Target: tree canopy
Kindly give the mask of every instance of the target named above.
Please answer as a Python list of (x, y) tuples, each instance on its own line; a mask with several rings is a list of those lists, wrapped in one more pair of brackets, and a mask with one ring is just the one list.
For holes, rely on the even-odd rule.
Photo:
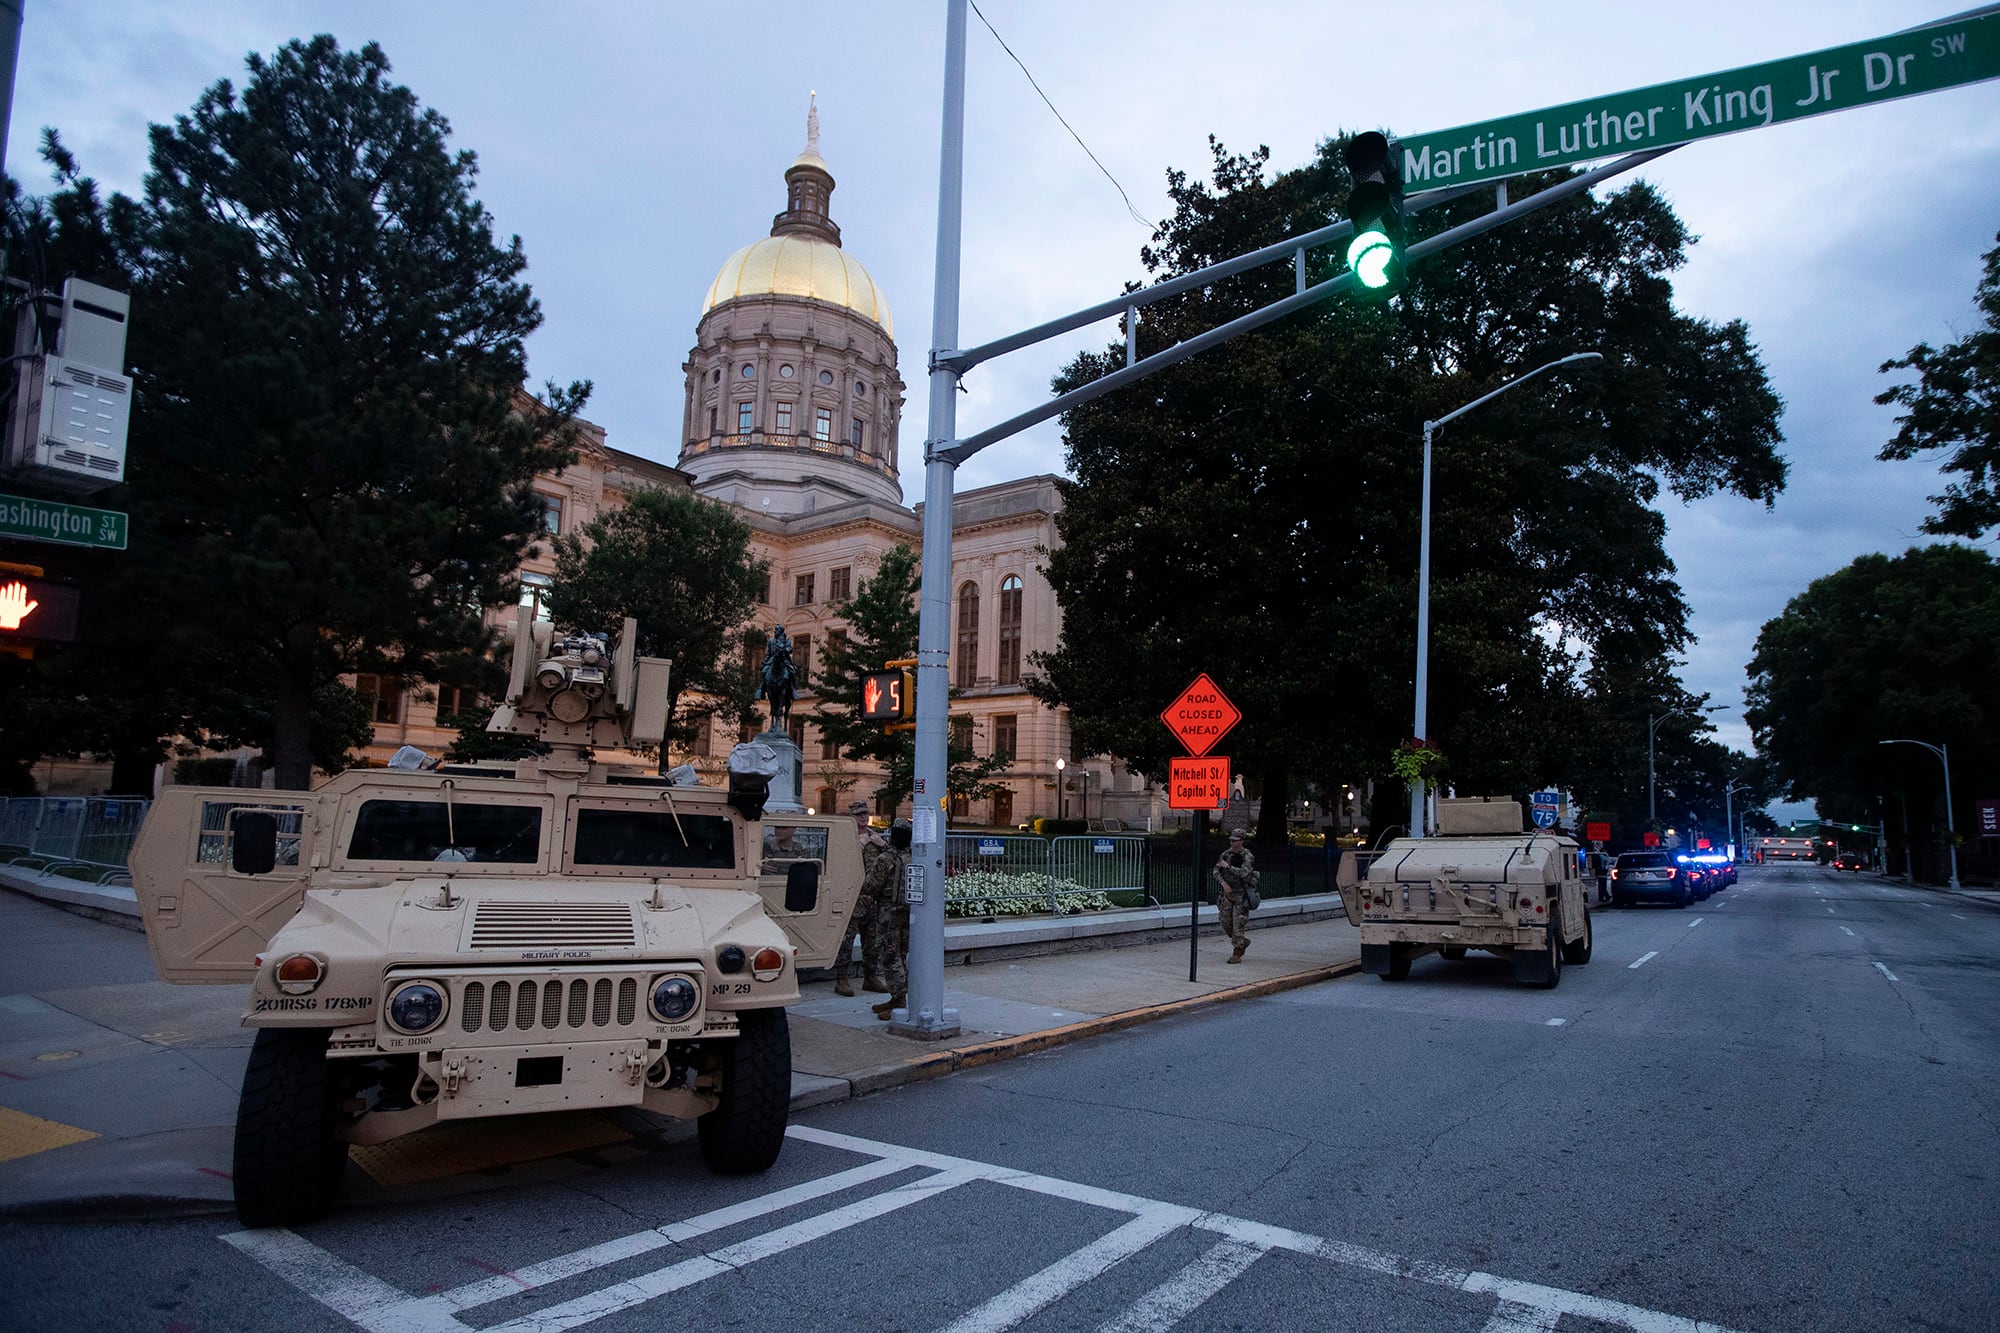
[[(1062, 647), (1036, 659), (1038, 696), (1069, 707), (1080, 748), (1107, 751), (1158, 777), (1174, 748), (1156, 713), (1199, 670), (1208, 670), (1246, 716), (1221, 748), (1282, 801), (1294, 773), (1325, 784), (1383, 772), (1412, 715), (1422, 424), (1543, 363), (1581, 349), (1603, 352), (1603, 368), (1548, 376), (1436, 431), (1433, 492), (1429, 728), (1460, 791), (1516, 792), (1565, 778), (1594, 754), (1593, 714), (1617, 709), (1642, 740), (1648, 705), (1676, 700), (1667, 659), (1688, 642), (1687, 615), (1653, 504), (1663, 490), (1688, 499), (1726, 489), (1770, 503), (1784, 482), (1776, 398), (1742, 323), (1712, 324), (1674, 310), (1669, 276), (1693, 239), (1658, 194), (1642, 182), (1601, 200), (1581, 195), (1415, 267), (1405, 293), (1387, 307), (1338, 298), (1209, 351), (1142, 384), (1077, 407), (1064, 417), (1070, 472), (1049, 575), (1065, 613)], [(1311, 164), (1266, 178), (1267, 150), (1237, 156), (1213, 141), (1210, 182), (1168, 173), (1175, 209), (1140, 256), (1155, 279), (1186, 273), (1330, 222), (1348, 185), (1337, 142), (1327, 142)], [(1291, 293), (1293, 271), (1283, 263), (1230, 277), (1147, 307), (1137, 335), (1142, 356)], [(1122, 366), (1121, 346), (1077, 358), (1056, 380), (1061, 392)], [(1486, 205), (1470, 199), (1413, 215), (1417, 236), (1466, 221)], [(1308, 281), (1333, 277), (1341, 258), (1329, 248), (1308, 256)], [(1637, 697), (1592, 699), (1600, 684), (1643, 684)]]
[[(624, 506), (599, 515), (577, 530), (555, 538), (556, 575), (547, 601), (551, 615), (561, 626), (617, 634), (625, 616), (637, 619), (640, 654), (671, 659), (669, 737), (685, 742), (716, 711), (748, 721), (754, 704), (740, 659), (741, 634), (763, 586), (768, 564), (751, 555), (749, 527), (725, 506), (684, 491), (642, 487), (630, 493)], [(684, 710), (681, 701), (692, 692), (701, 706)]]
[(335, 765), (357, 731), (336, 683), (343, 672), (376, 671), (399, 681), (438, 677), (487, 646), (483, 609), (514, 600), (514, 571), (538, 530), (531, 478), (572, 458), (568, 421), (588, 391), (581, 382), (534, 400), (522, 394), (526, 337), (540, 322), (519, 242), (495, 243), (491, 218), (473, 196), (475, 157), (448, 149), (449, 124), (389, 78), (389, 60), (375, 44), (350, 53), (323, 35), (249, 60), (244, 89), (219, 81), (173, 124), (151, 127), (151, 165), (142, 199), (103, 202), (64, 154), (68, 187), (43, 209), (104, 278), (134, 295), (128, 356), (136, 393), (125, 490), (107, 498), (132, 512), (131, 548), (124, 571), (158, 621), (176, 626), (178, 658), (202, 684), (180, 717), (158, 714), (155, 736), (193, 727), (221, 741), (263, 746), (283, 787), (305, 787), (316, 758)]
[(1992, 665), (2000, 656), (2000, 571), (1987, 553), (1955, 542), (1911, 549), (1899, 557), (1870, 554), (1814, 582), (1762, 628), (1750, 663), (1747, 718), (1777, 778), (1791, 799), (1813, 799), (1827, 816), (1872, 823), (1881, 811), (1876, 799), (1897, 791), (1942, 795), (1942, 768), (1935, 758), (1909, 746), (1882, 747), (1879, 741), (1904, 738), (1950, 746), (1955, 795), (1969, 799), (2000, 773), (2000, 679)]
[(1885, 460), (1902, 460), (1949, 450), (1941, 470), (1958, 476), (1941, 495), (1930, 497), (1939, 510), (1924, 521), (1924, 531), (1979, 539), (2000, 526), (2000, 243), (1984, 255), (1984, 270), (1974, 299), (1984, 318), (1984, 326), (1939, 350), (1921, 343), (1904, 357), (1883, 363), (1882, 372), (1913, 370), (1919, 373), (1917, 383), (1897, 385), (1877, 396), (1876, 403), (1900, 405), (1908, 410), (1898, 417), (1899, 431), (1878, 456)]

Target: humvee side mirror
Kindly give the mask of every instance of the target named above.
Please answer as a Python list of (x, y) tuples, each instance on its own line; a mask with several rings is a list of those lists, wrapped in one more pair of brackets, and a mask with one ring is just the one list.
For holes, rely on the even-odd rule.
[(791, 863), (787, 870), (784, 908), (787, 912), (808, 913), (816, 911), (820, 867), (817, 862), (805, 861)]
[(276, 863), (278, 824), (276, 816), (268, 812), (240, 811), (234, 817), (231, 844), (231, 867), (235, 873), (250, 875), (271, 873)]

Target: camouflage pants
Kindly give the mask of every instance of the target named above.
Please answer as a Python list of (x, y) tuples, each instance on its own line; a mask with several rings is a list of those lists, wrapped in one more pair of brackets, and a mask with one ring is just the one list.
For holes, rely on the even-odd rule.
[[(901, 885), (897, 883), (875, 906), (874, 931), (879, 974), (893, 996), (904, 994), (907, 989), (907, 956), (909, 945), (909, 907), (903, 900)], [(864, 935), (864, 951), (868, 944)]]
[(1217, 914), (1222, 932), (1237, 946), (1247, 945), (1247, 922), (1249, 915), (1246, 896), (1242, 889), (1224, 888), (1217, 893)]
[(865, 890), (856, 901), (848, 928), (835, 962), (836, 979), (851, 979), (854, 972), (854, 937), (859, 933), (864, 979), (881, 976), (881, 949), (877, 929), (877, 896)]

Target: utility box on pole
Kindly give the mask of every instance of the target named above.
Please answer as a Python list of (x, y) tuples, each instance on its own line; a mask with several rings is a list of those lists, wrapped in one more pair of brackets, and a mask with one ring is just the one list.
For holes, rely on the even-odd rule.
[(71, 277), (64, 285), (56, 327), (50, 331), (42, 315), (45, 297), (32, 297), (21, 304), (15, 343), (16, 392), (5, 440), (5, 469), (12, 478), (85, 495), (123, 482), (132, 394), (132, 382), (122, 371), (131, 298), (125, 294)]

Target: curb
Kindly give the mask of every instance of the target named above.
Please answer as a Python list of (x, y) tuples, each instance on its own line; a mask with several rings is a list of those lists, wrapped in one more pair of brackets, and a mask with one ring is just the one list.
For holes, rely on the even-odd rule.
[[(858, 1074), (849, 1080), (851, 1098), (928, 1080), (1043, 1051), (1074, 1042), (1233, 1001), (1256, 998), (1315, 984), (1361, 971), (1359, 959), (1255, 982), (1207, 994), (1102, 1016), (1060, 1027), (927, 1054)], [(802, 1108), (827, 1102), (824, 1090), (815, 1089), (794, 1098), (792, 1106)]]

